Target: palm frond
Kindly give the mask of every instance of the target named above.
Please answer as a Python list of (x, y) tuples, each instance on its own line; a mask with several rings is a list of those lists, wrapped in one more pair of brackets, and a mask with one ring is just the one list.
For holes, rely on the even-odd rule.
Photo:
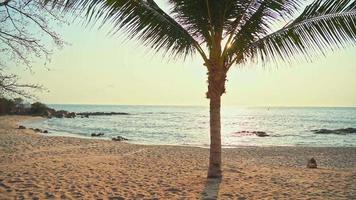
[(204, 53), (197, 42), (185, 29), (166, 13), (152, 0), (45, 0), (47, 4), (48, 2), (55, 6), (59, 6), (66, 10), (72, 9), (81, 10), (85, 13), (88, 20), (93, 21), (100, 20), (104, 23), (109, 22), (113, 25), (112, 33), (115, 34), (120, 30), (124, 30), (130, 39), (136, 38), (141, 40), (145, 46), (148, 46), (157, 51), (162, 50), (167, 53), (170, 52), (170, 56), (186, 56), (194, 53), (197, 49), (204, 59)]
[(251, 44), (243, 51), (236, 51), (235, 53), (239, 55), (234, 58), (234, 61), (243, 62), (243, 59), (254, 57), (258, 57), (263, 61), (267, 61), (274, 60), (278, 58), (287, 61), (297, 55), (305, 55), (306, 59), (312, 58), (314, 54), (324, 54), (328, 50), (336, 48), (342, 48), (349, 44), (354, 45), (356, 38), (356, 0), (316, 0), (311, 5), (307, 6), (300, 16), (279, 30), (262, 38)]
[(171, 13), (178, 22), (184, 27), (200, 42), (206, 42), (207, 46), (211, 46), (212, 38), (216, 35), (222, 35), (223, 31), (229, 27), (231, 23), (243, 10), (243, 6), (241, 5), (241, 1), (231, 0), (169, 0), (170, 4), (172, 5), (172, 9)]
[[(270, 26), (278, 20), (287, 20), (292, 17), (301, 5), (300, 0), (272, 0), (268, 1), (264, 0), (246, 0), (242, 2), (243, 12), (241, 12), (231, 24), (226, 33), (229, 36), (223, 53), (226, 58), (232, 55), (230, 54), (238, 49), (242, 49), (246, 47), (246, 45), (250, 44), (256, 41), (261, 38), (261, 36), (265, 35), (271, 30)], [(230, 48), (232, 47), (236, 49)]]

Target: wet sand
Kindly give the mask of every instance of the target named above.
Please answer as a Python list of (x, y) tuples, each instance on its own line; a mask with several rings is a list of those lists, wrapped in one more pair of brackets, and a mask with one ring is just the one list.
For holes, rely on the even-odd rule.
[[(23, 130), (17, 129), (19, 122), (26, 120), (36, 120), (36, 118), (17, 116), (1, 116), (0, 121), (0, 199), (217, 199), (356, 199), (356, 148), (325, 148), (281, 147), (245, 147), (223, 150), (223, 170), (224, 176), (221, 181), (206, 179), (209, 151), (203, 148), (166, 146), (152, 146), (136, 145), (119, 142), (101, 140), (64, 137), (53, 137), (36, 134), (30, 129)], [(306, 161), (312, 157), (316, 158), (319, 169), (306, 169)]]

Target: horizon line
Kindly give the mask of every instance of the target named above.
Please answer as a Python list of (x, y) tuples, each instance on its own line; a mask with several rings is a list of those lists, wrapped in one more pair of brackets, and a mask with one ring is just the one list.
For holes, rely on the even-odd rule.
[[(220, 107), (231, 107), (252, 108), (356, 108), (356, 105), (329, 105), (331, 106), (325, 105), (287, 105), (289, 106), (281, 105), (232, 105), (223, 105)], [(154, 106), (171, 107), (169, 106), (176, 107), (209, 107), (209, 105), (201, 105), (187, 104), (183, 105), (175, 104), (102, 104), (82, 103), (46, 103), (44, 104), (51, 105), (71, 105), (75, 106), (75, 105), (96, 106)]]

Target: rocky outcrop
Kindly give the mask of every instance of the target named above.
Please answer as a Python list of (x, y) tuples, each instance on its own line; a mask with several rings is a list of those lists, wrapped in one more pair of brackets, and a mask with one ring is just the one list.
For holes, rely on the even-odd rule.
[(20, 99), (12, 99), (0, 98), (0, 115), (22, 115), (39, 116), (47, 118), (74, 118), (78, 115), (82, 118), (89, 118), (89, 116), (100, 116), (123, 115), (129, 115), (129, 113), (121, 112), (83, 112), (77, 113), (64, 110), (56, 110), (47, 106), (47, 105), (40, 102), (35, 102), (31, 104), (26, 104)]
[(84, 112), (80, 113), (78, 113), (76, 114), (83, 117), (96, 116), (104, 116), (119, 115), (129, 115), (129, 113), (121, 112)]
[(121, 136), (115, 136), (117, 137), (111, 139), (114, 141), (126, 141), (129, 140)]
[(308, 159), (307, 168), (312, 168), (310, 169), (317, 168), (317, 164), (315, 159), (313, 158), (312, 157), (309, 161)]
[(92, 132), (91, 137), (97, 137), (104, 136), (104, 133), (93, 133)]
[(59, 118), (74, 118), (76, 117), (76, 113), (63, 110), (58, 110), (58, 111), (52, 108), (47, 107), (46, 105), (39, 102), (37, 102), (32, 104), (31, 103), (31, 107), (29, 111), (29, 114), (35, 116), (40, 116), (50, 118), (54, 118), (52, 117)]
[(76, 117), (76, 113), (72, 112), (69, 112), (64, 110), (61, 110), (57, 111), (53, 111), (55, 112), (51, 113), (51, 116), (58, 118), (74, 118)]
[(356, 128), (346, 128), (342, 129), (321, 129), (311, 130), (313, 133), (318, 134), (333, 134), (344, 135), (349, 134), (356, 133)]
[(255, 135), (259, 137), (267, 137), (269, 136), (266, 132), (262, 131), (237, 131), (239, 132), (235, 132), (234, 134), (240, 136), (251, 136)]

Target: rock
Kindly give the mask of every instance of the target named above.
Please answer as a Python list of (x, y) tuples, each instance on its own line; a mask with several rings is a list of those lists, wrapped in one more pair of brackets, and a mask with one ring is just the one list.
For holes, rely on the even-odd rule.
[(26, 129), (26, 127), (21, 125), (17, 128), (20, 129)]
[(254, 131), (253, 133), (259, 137), (265, 137), (269, 136), (266, 132), (260, 131)]
[(38, 128), (32, 129), (36, 132), (42, 132), (42, 130)]
[(57, 110), (54, 114), (53, 112), (53, 116), (59, 118), (63, 118), (67, 116), (69, 112), (68, 111), (60, 110), (58, 112)]
[(332, 134), (335, 132), (333, 130), (325, 129), (319, 129), (317, 130), (312, 130), (312, 132), (314, 132), (316, 134)]
[(266, 132), (262, 131), (240, 131), (233, 133), (240, 136), (251, 136), (255, 135), (259, 137), (265, 137), (269, 136)]
[(84, 117), (95, 116), (104, 116), (119, 115), (129, 115), (129, 113), (121, 112), (83, 112), (81, 113), (77, 113), (77, 115), (86, 116)]
[(48, 108), (45, 112), (43, 116), (43, 117), (52, 118), (54, 113), (57, 112), (53, 109)]
[(346, 128), (344, 129), (338, 129), (338, 131), (341, 131), (345, 133), (356, 133), (356, 128)]
[(58, 111), (54, 111), (56, 112), (52, 113), (53, 116), (59, 118), (74, 118), (76, 117), (76, 113), (74, 112), (69, 112), (64, 110), (60, 110)]
[(117, 137), (111, 139), (114, 141), (125, 141), (129, 140), (121, 136), (117, 136)]
[(346, 128), (342, 129), (322, 129), (310, 130), (316, 134), (333, 134), (344, 135), (349, 134), (356, 133), (356, 128)]
[(68, 112), (65, 117), (68, 118), (75, 118), (76, 117), (76, 113), (74, 112)]
[(104, 133), (93, 133), (92, 132), (91, 137), (97, 137), (104, 136)]
[(48, 131), (46, 130), (42, 130), (38, 128), (29, 128), (35, 132), (42, 133), (48, 133)]
[(313, 158), (312, 158), (308, 161), (307, 166), (307, 168), (317, 168), (317, 164), (315, 159)]

